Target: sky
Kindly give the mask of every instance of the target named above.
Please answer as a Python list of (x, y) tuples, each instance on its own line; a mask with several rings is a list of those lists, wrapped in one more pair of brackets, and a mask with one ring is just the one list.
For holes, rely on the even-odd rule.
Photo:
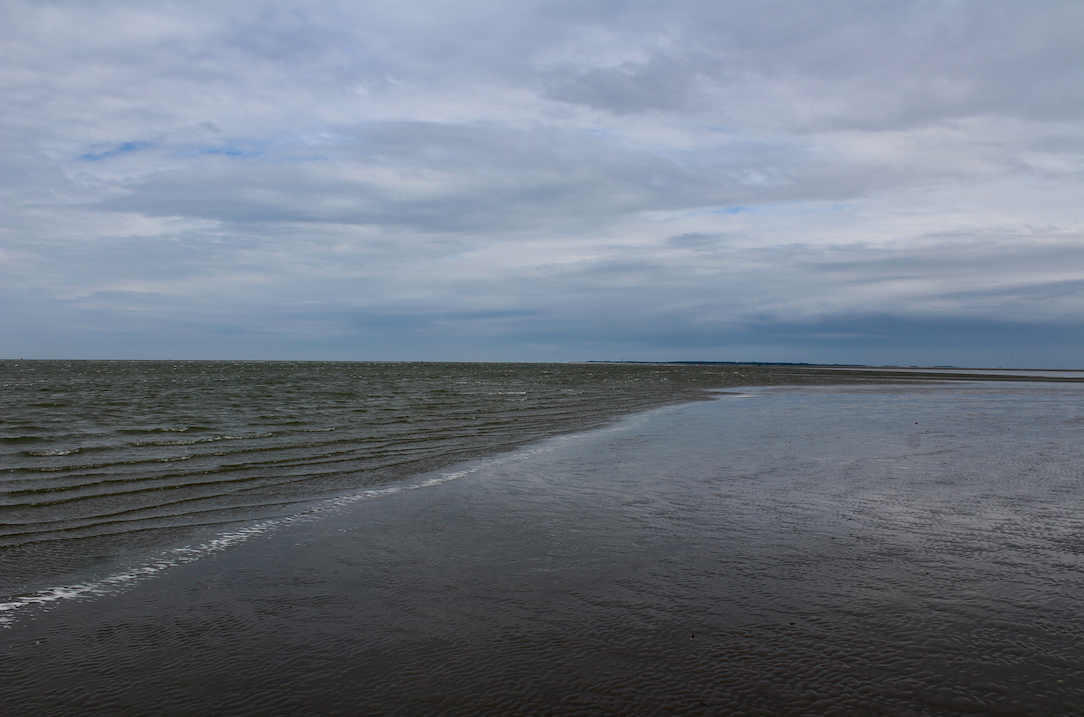
[(592, 360), (688, 360), (1054, 368), (1084, 367), (1084, 2), (1056, 1), (523, 0), (65, 2), (5, 0), (0, 8), (0, 358), (563, 361)]

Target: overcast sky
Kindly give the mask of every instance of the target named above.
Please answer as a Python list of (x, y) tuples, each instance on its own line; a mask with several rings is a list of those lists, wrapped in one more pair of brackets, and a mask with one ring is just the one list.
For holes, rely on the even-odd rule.
[(4, 0), (0, 14), (0, 189), (3, 193), (0, 356), (11, 358), (133, 358), (515, 360), (715, 360), (1083, 368), (1084, 347), (1084, 1), (565, 1), (59, 2)]

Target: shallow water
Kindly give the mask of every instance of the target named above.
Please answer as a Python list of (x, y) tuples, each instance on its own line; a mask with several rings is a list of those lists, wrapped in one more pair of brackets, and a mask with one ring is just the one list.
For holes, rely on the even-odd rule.
[(718, 365), (141, 361), (0, 361), (0, 624), (27, 598), (95, 580), (111, 571), (116, 563), (212, 531), (234, 531), (250, 520), (279, 521), (309, 510), (312, 503), (360, 490), (398, 485), (422, 472), (478, 456), (491, 455), (550, 436), (604, 424), (623, 414), (703, 398), (705, 389), (737, 385), (898, 380), (909, 375), (793, 367)]
[(426, 470), (480, 455), (497, 453), (540, 438), (605, 423), (620, 414), (695, 398), (704, 387), (779, 379), (756, 367), (286, 362), (1, 361), (0, 378), (0, 596), (21, 595), (82, 579), (126, 556), (176, 542), (209, 527), (291, 516), (310, 502), (358, 489), (394, 484)]
[(1072, 715), (1084, 704), (1084, 610), (1084, 400), (1082, 387), (1004, 383), (898, 387), (746, 389), (711, 402), (654, 410), (600, 430), (570, 435), (418, 477), (404, 490), (358, 494), (306, 519), (273, 525), (230, 547), (162, 571), (122, 592), (84, 601), (63, 601), (0, 633), (5, 659), (0, 667), (0, 699), (28, 714), (452, 714)]

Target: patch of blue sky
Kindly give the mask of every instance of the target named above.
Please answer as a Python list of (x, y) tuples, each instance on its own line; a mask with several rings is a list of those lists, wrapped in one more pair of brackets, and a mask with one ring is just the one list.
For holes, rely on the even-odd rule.
[(828, 204), (816, 201), (796, 200), (792, 201), (777, 202), (747, 205), (706, 206), (696, 208), (670, 211), (665, 210), (643, 212), (644, 216), (657, 221), (664, 221), (688, 219), (708, 215), (736, 215), (744, 212), (753, 215), (803, 215), (827, 212), (854, 212), (858, 209), (854, 203), (836, 203)]
[[(325, 145), (329, 142), (310, 141), (308, 137), (291, 137), (283, 139), (274, 138), (208, 146), (187, 147), (174, 152), (173, 156), (182, 158), (206, 155), (213, 155), (244, 159), (259, 157), (265, 161), (278, 162), (327, 160), (327, 155), (315, 155), (307, 154), (313, 145)], [(293, 153), (300, 148), (304, 154), (299, 156)]]
[(642, 215), (654, 221), (678, 221), (714, 214), (724, 213), (715, 208), (711, 207), (696, 207), (698, 208), (675, 210), (652, 210), (643, 212)]
[(724, 214), (735, 215), (741, 213), (746, 213), (758, 215), (771, 214), (784, 214), (795, 215), (816, 214), (825, 212), (836, 213), (840, 212), (847, 213), (856, 212), (857, 206), (851, 203), (836, 203), (828, 204), (816, 201), (797, 200), (797, 201), (766, 203), (749, 206), (745, 205), (738, 205), (715, 207), (702, 212), (708, 214)]
[(223, 146), (219, 147), (212, 147), (192, 148), (176, 152), (174, 156), (183, 157), (188, 157), (208, 154), (235, 157), (250, 157), (264, 154), (265, 150), (263, 147), (255, 148), (243, 148), (235, 146)]
[(155, 143), (149, 141), (141, 142), (127, 142), (108, 150), (97, 153), (87, 153), (77, 156), (78, 159), (89, 161), (98, 161), (115, 156), (132, 152), (148, 147)]

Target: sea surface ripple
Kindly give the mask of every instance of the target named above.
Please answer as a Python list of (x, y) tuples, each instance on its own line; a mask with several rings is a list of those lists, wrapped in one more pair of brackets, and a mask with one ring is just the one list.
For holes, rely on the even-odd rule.
[(723, 365), (172, 361), (8, 361), (0, 362), (0, 598), (23, 595), (86, 579), (118, 559), (181, 541), (203, 529), (221, 529), (244, 520), (266, 520), (293, 515), (313, 501), (399, 482), (422, 472), (478, 456), (495, 454), (548, 436), (598, 426), (618, 416), (661, 405), (705, 398), (704, 389), (743, 383), (754, 384), (804, 381), (805, 369)]

